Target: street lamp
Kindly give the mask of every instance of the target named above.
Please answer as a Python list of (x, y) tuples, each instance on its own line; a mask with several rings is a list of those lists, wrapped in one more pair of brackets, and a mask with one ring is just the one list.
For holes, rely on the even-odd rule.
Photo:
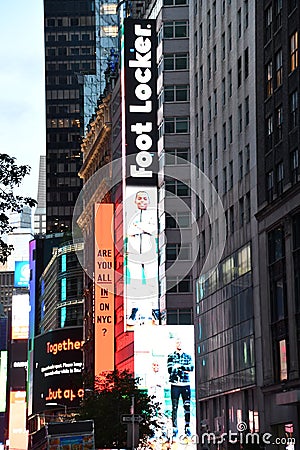
[(45, 406), (56, 406), (64, 408), (65, 415), (67, 415), (67, 405), (60, 404), (55, 402), (50, 402), (52, 403), (46, 403)]

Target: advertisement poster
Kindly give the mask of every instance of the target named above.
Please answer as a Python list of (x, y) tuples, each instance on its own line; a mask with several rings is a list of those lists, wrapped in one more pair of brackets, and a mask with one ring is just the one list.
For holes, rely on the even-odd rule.
[(30, 272), (29, 261), (17, 261), (15, 262), (14, 283), (14, 287), (21, 287), (28, 288), (29, 286)]
[(130, 331), (141, 325), (150, 325), (159, 323), (158, 297), (158, 241), (157, 198), (157, 187), (127, 186), (125, 200), (125, 227), (124, 250), (124, 278), (125, 286), (126, 330)]
[(17, 294), (12, 296), (12, 340), (28, 339), (29, 327), (29, 294)]
[(158, 420), (161, 425), (158, 429), (153, 430), (153, 436), (149, 444), (149, 448), (160, 448), (158, 445), (170, 442), (175, 445), (182, 444), (191, 449), (197, 448), (192, 438), (196, 436), (196, 410), (195, 385), (194, 338), (194, 327), (189, 325), (167, 325), (154, 328), (151, 332), (151, 340), (142, 328), (136, 328), (135, 333), (134, 351), (135, 365), (135, 377), (139, 377), (141, 389), (146, 389), (149, 395), (153, 396), (153, 402), (158, 404), (157, 412)]

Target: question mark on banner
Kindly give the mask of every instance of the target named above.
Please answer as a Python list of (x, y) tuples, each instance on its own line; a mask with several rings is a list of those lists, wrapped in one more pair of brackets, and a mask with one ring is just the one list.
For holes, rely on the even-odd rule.
[(102, 329), (103, 333), (103, 335), (104, 337), (107, 331), (107, 329), (105, 328)]

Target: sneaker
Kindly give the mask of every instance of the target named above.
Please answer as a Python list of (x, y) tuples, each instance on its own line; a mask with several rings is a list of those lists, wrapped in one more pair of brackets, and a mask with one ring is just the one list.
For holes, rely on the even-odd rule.
[(174, 427), (173, 428), (173, 442), (176, 442), (178, 434), (178, 428)]

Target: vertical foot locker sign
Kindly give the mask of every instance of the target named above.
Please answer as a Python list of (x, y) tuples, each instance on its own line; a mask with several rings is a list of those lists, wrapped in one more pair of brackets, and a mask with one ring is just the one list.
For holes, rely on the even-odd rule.
[(99, 376), (102, 372), (114, 370), (114, 241), (113, 237), (114, 229), (113, 223), (114, 215), (114, 205), (111, 203), (96, 203), (95, 208), (95, 308), (94, 314), (95, 326), (95, 376)]

